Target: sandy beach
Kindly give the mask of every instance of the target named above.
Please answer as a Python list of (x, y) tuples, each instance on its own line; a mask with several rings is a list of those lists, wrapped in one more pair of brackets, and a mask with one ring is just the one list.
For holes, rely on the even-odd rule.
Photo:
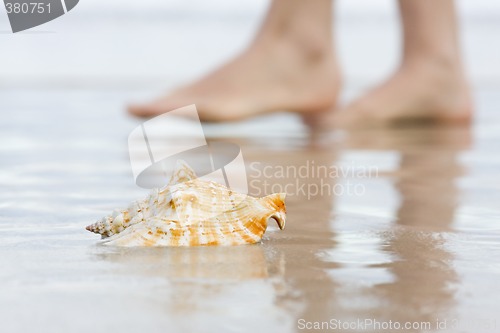
[[(328, 133), (301, 134), (299, 121), (292, 116), (280, 115), (258, 119), (227, 128), (223, 125), (206, 126), (209, 139), (236, 142), (241, 146), (248, 169), (250, 195), (265, 194), (265, 181), (271, 181), (275, 189), (288, 185), (288, 222), (284, 232), (271, 227), (261, 244), (228, 248), (169, 248), (123, 249), (96, 245), (98, 237), (85, 231), (83, 226), (147, 193), (134, 184), (129, 167), (125, 136), (138, 122), (118, 112), (101, 113), (118, 97), (117, 93), (71, 92), (71, 100), (57, 92), (43, 93), (43, 98), (55, 101), (67, 100), (91, 111), (74, 113), (63, 127), (55, 125), (66, 117), (67, 102), (55, 102), (59, 108), (38, 112), (32, 105), (41, 95), (23, 90), (24, 102), (7, 103), (17, 92), (2, 93), (2, 109), (12, 112), (2, 123), (1, 172), (1, 293), (2, 325), (6, 332), (23, 332), (40, 328), (44, 332), (166, 331), (220, 331), (245, 332), (258, 330), (282, 332), (297, 331), (316, 322), (338, 323), (373, 320), (436, 325), (443, 320), (458, 325), (461, 329), (449, 328), (443, 332), (498, 332), (496, 312), (497, 297), (493, 292), (500, 273), (498, 263), (500, 230), (494, 224), (498, 218), (496, 174), (500, 160), (491, 152), (499, 135), (496, 108), (498, 97), (492, 93), (481, 93), (479, 118), (472, 128), (433, 128), (354, 133), (345, 136)], [(311, 174), (297, 182), (294, 175), (279, 169), (285, 160), (288, 166), (329, 166), (339, 177)], [(278, 132), (267, 131), (273, 124), (281, 124)], [(364, 166), (371, 166), (377, 172), (363, 173)], [(418, 332), (437, 331), (426, 327), (412, 330)], [(255, 128), (265, 129), (256, 137)], [(380, 331), (367, 326), (366, 331)]]
[[(287, 226), (282, 232), (272, 223), (260, 244), (232, 247), (160, 248), (121, 248), (98, 245), (99, 237), (85, 230), (85, 226), (149, 193), (134, 183), (127, 147), (127, 135), (143, 121), (125, 114), (124, 102), (147, 97), (213, 65), (245, 43), (237, 35), (249, 36), (261, 7), (251, 7), (248, 27), (235, 19), (216, 19), (195, 27), (197, 13), (163, 23), (124, 9), (133, 20), (128, 28), (120, 18), (105, 14), (84, 34), (75, 25), (62, 32), (61, 21), (39, 29), (49, 33), (10, 35), (0, 34), (0, 42), (12, 52), (0, 54), (0, 113), (0, 332), (303, 332), (452, 332), (475, 333), (500, 332), (498, 281), (500, 277), (500, 192), (498, 143), (500, 139), (500, 72), (490, 37), (499, 24), (476, 13), (466, 16), (465, 46), (475, 91), (476, 115), (472, 126), (446, 127), (415, 127), (344, 132), (307, 129), (296, 115), (278, 114), (233, 124), (203, 124), (208, 142), (233, 142), (242, 147), (250, 194), (260, 196), (279, 191), (287, 192)], [(374, 70), (369, 63), (348, 67), (353, 78), (345, 98), (355, 95), (389, 70), (396, 58), (394, 45), (388, 59), (375, 52), (382, 65)], [(215, 48), (199, 42), (179, 49), (185, 38), (228, 32)], [(376, 18), (365, 25), (365, 32), (352, 28), (352, 35), (369, 40), (395, 22), (378, 25)], [(148, 51), (154, 43), (141, 37), (150, 28), (152, 38), (163, 33), (174, 47), (162, 47), (158, 53)], [(146, 63), (160, 65), (168, 52), (179, 61), (193, 64), (184, 68), (170, 63), (156, 69)], [(94, 10), (90, 7), (74, 12), (75, 21), (83, 22)], [(361, 60), (360, 46), (352, 45), (344, 52), (355, 55), (347, 63)], [(120, 57), (132, 41), (140, 43), (141, 49)], [(343, 20), (340, 29), (354, 27), (356, 21)], [(390, 45), (396, 35), (383, 36), (382, 45)], [(119, 22), (120, 29), (107, 24), (102, 17)], [(49, 47), (61, 53), (51, 59)], [(181, 27), (184, 35), (170, 32)], [(196, 55), (206, 51), (198, 63)], [(39, 58), (32, 55), (40, 47)]]

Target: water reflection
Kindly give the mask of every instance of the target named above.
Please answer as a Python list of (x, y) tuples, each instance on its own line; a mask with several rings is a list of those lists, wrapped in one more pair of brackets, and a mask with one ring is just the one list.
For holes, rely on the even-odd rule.
[(244, 247), (203, 247), (181, 248), (112, 248), (101, 246), (98, 250), (97, 256), (101, 259), (115, 263), (120, 264), (119, 269), (124, 273), (133, 273), (151, 277), (160, 277), (175, 280), (187, 279), (204, 280), (238, 281), (252, 279), (260, 279), (269, 277), (264, 250), (261, 245)]
[[(373, 233), (366, 235), (366, 224), (356, 226), (356, 219), (348, 229), (349, 233), (358, 234), (359, 241), (348, 243), (342, 253), (363, 253), (362, 246), (371, 242), (377, 244), (372, 250), (389, 259), (382, 262), (366, 252), (366, 258), (360, 259), (357, 254), (350, 259), (332, 260), (328, 255), (339, 251), (337, 246), (343, 233), (336, 230), (336, 224), (346, 217), (335, 213), (334, 203), (336, 196), (332, 193), (324, 193), (308, 198), (298, 192), (288, 198), (290, 220), (286, 236), (273, 246), (284, 255), (285, 268), (283, 279), (288, 292), (277, 296), (276, 306), (287, 307), (294, 317), (293, 324), (299, 329), (299, 322), (323, 322), (335, 319), (346, 321), (372, 319), (382, 322), (392, 321), (435, 324), (435, 319), (452, 311), (454, 300), (453, 284), (457, 282), (457, 276), (452, 265), (453, 256), (446, 246), (446, 231), (451, 231), (459, 195), (455, 182), (463, 171), (458, 161), (458, 154), (469, 146), (470, 136), (468, 129), (456, 129), (429, 128), (423, 129), (383, 130), (375, 132), (350, 133), (342, 148), (334, 142), (321, 142), (321, 136), (302, 150), (278, 151), (264, 153), (262, 148), (251, 157), (255, 161), (266, 161), (265, 166), (283, 165), (300, 167), (307, 161), (315, 161), (317, 165), (334, 165), (339, 163), (338, 156), (345, 152), (365, 151), (378, 152), (396, 152), (401, 159), (397, 169), (380, 176), (387, 182), (393, 184), (399, 198), (399, 207), (392, 213), (390, 219), (373, 226)], [(365, 209), (363, 198), (350, 197), (350, 204), (361, 212)], [(287, 184), (295, 183), (293, 177), (274, 178), (277, 183)], [(343, 270), (352, 270), (350, 281), (340, 277)], [(381, 271), (390, 276), (387, 280), (379, 283)], [(320, 183), (320, 178), (308, 177), (308, 183)], [(328, 179), (333, 184), (339, 179)], [(415, 331), (424, 331), (422, 326)]]
[[(300, 147), (286, 145), (287, 149), (274, 148), (263, 150), (260, 145), (253, 147), (251, 142), (247, 142), (245, 156), (247, 163), (259, 167), (261, 172), (250, 169), (250, 181), (260, 185), (265, 181), (271, 181), (279, 188), (287, 191), (287, 214), (288, 218), (286, 232), (273, 234), (273, 241), (269, 240), (274, 250), (282, 255), (285, 269), (282, 282), (286, 292), (277, 293), (275, 302), (276, 306), (287, 309), (290, 325), (296, 330), (298, 317), (313, 321), (319, 321), (332, 316), (331, 305), (335, 298), (337, 284), (329, 277), (328, 270), (336, 268), (338, 264), (322, 260), (322, 254), (335, 247), (335, 232), (330, 228), (335, 196), (332, 190), (337, 180), (333, 178), (325, 178), (323, 173), (312, 174), (311, 168), (321, 169), (325, 166), (333, 166), (337, 157), (337, 148), (336, 144), (322, 145), (312, 138), (307, 145)], [(261, 189), (251, 184), (249, 190), (255, 192)], [(301, 172), (305, 166), (309, 169), (309, 173)], [(276, 141), (273, 145), (278, 146)]]
[[(265, 180), (287, 189), (288, 222), (285, 232), (269, 230), (262, 244), (227, 248), (119, 249), (99, 248), (95, 250), (98, 258), (114, 264), (111, 274), (162, 279), (168, 282), (169, 298), (162, 300), (167, 313), (179, 316), (179, 320), (203, 318), (209, 313), (215, 328), (237, 331), (259, 329), (288, 332), (299, 329), (298, 322), (325, 322), (331, 319), (350, 320), (371, 318), (381, 321), (430, 322), (453, 311), (455, 297), (453, 285), (459, 281), (452, 265), (453, 256), (446, 244), (448, 232), (453, 230), (453, 222), (459, 200), (459, 193), (454, 183), (463, 171), (458, 161), (458, 154), (469, 146), (470, 134), (467, 129), (436, 129), (428, 128), (351, 133), (342, 145), (318, 135), (305, 144), (293, 146), (284, 141), (282, 146), (275, 140), (271, 146), (255, 140), (239, 140), (249, 171), (250, 194), (262, 196), (266, 191), (263, 186)], [(396, 170), (380, 175), (383, 181), (393, 185), (400, 199), (398, 208), (386, 219), (364, 214), (363, 219), (354, 218), (336, 209), (336, 195), (331, 191), (312, 193), (298, 190), (303, 182), (321, 187), (326, 180), (331, 189), (340, 179), (309, 176), (303, 179), (291, 173), (270, 177), (261, 171), (284, 166), (299, 168), (312, 160), (316, 166), (335, 166), (339, 161), (338, 156), (347, 151), (396, 152), (401, 158)], [(350, 197), (349, 204), (361, 212), (366, 208), (366, 198)], [(357, 242), (346, 241), (345, 234), (357, 236)], [(381, 272), (391, 277), (380, 281)], [(344, 279), (346, 271), (350, 271), (350, 280)], [(370, 186), (371, 179), (365, 179), (365, 185)], [(426, 331), (419, 328), (412, 331)]]
[[(318, 177), (304, 179), (297, 183), (293, 174), (285, 174), (281, 177), (271, 179), (261, 172), (263, 168), (273, 168), (285, 165), (299, 167), (306, 165), (306, 161), (313, 161), (317, 165), (334, 165), (336, 148), (326, 147), (312, 149), (306, 147), (284, 150), (274, 147), (263, 149), (259, 142), (251, 141), (240, 141), (247, 165), (254, 165), (249, 170), (249, 194), (261, 196), (268, 194), (262, 185), (267, 180), (283, 190), (286, 186), (288, 196), (287, 201), (288, 217), (286, 231), (269, 230), (262, 244), (227, 248), (217, 247), (152, 249), (125, 249), (101, 247), (96, 249), (98, 258), (117, 265), (112, 266), (112, 274), (148, 278), (164, 278), (169, 282), (170, 296), (165, 302), (169, 313), (192, 316), (203, 316), (203, 311), (209, 311), (216, 319), (231, 309), (241, 307), (242, 313), (224, 318), (224, 322), (220, 328), (236, 331), (244, 324), (247, 329), (258, 324), (267, 330), (290, 332), (296, 327), (295, 316), (320, 320), (330, 315), (330, 304), (335, 298), (335, 285), (326, 271), (337, 266), (322, 260), (321, 254), (335, 246), (335, 236), (329, 227), (333, 205), (334, 193), (326, 192), (322, 195), (299, 191), (297, 186), (318, 184), (326, 179)], [(246, 317), (244, 323), (240, 316)]]
[[(164, 316), (170, 324), (174, 331), (196, 332), (227, 331), (243, 331), (249, 327), (254, 329), (279, 328), (278, 317), (285, 316), (284, 312), (274, 310), (274, 317), (269, 317), (269, 305), (272, 305), (275, 293), (283, 289), (282, 284), (283, 268), (281, 254), (268, 249), (262, 243), (252, 246), (224, 247), (164, 248), (134, 248), (126, 249), (101, 246), (94, 249), (94, 256), (108, 263), (111, 275), (116, 279), (125, 278), (127, 282), (124, 286), (124, 297), (129, 292), (129, 288), (125, 287), (127, 283), (131, 285), (130, 291), (136, 289), (135, 285), (141, 284), (142, 288), (149, 291), (140, 296), (156, 303), (158, 308), (163, 309)], [(259, 319), (267, 314), (269, 319), (264, 322)]]
[[(371, 269), (382, 268), (392, 274), (392, 281), (375, 285), (362, 291), (365, 297), (369, 297), (374, 306), (358, 312), (357, 316), (364, 318), (375, 318), (381, 321), (394, 321), (416, 323), (429, 323), (435, 328), (437, 317), (442, 319), (453, 311), (454, 301), (454, 284), (459, 281), (453, 266), (453, 255), (447, 247), (446, 240), (448, 235), (445, 231), (452, 230), (459, 199), (459, 193), (455, 184), (457, 179), (463, 172), (458, 159), (458, 154), (469, 146), (470, 138), (470, 130), (463, 128), (429, 128), (425, 129), (388, 130), (375, 133), (352, 134), (349, 141), (349, 149), (366, 149), (379, 151), (394, 150), (400, 154), (400, 164), (396, 171), (386, 176), (395, 180), (394, 186), (400, 197), (400, 205), (394, 215), (396, 223), (377, 233), (381, 241), (378, 251), (386, 254), (392, 259), (385, 263), (370, 265), (364, 270), (369, 276)], [(414, 324), (421, 326), (412, 330), (418, 332), (428, 330), (420, 324)], [(375, 141), (367, 140), (368, 136), (376, 137)]]

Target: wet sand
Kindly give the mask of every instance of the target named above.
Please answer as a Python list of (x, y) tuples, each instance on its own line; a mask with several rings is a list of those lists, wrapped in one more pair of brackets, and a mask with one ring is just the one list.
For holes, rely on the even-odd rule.
[[(127, 135), (139, 122), (124, 115), (118, 104), (124, 97), (122, 93), (82, 91), (60, 92), (3, 91), (0, 100), (3, 117), (0, 134), (0, 319), (2, 332), (139, 332), (291, 332), (323, 327), (312, 331), (367, 332), (500, 332), (497, 311), (500, 301), (496, 286), (500, 276), (499, 180), (500, 160), (498, 153), (500, 124), (498, 95), (493, 92), (478, 93), (478, 116), (474, 126), (457, 128), (430, 127), (351, 132), (309, 131), (293, 116), (279, 115), (234, 125), (212, 125), (204, 127), (210, 141), (228, 141), (240, 144), (247, 167), (250, 194), (262, 195), (286, 188), (288, 217), (285, 231), (270, 227), (261, 244), (235, 247), (167, 248), (115, 248), (96, 245), (98, 237), (85, 231), (85, 225), (147, 193), (134, 185), (127, 154)], [(414, 328), (402, 330), (405, 324)]]

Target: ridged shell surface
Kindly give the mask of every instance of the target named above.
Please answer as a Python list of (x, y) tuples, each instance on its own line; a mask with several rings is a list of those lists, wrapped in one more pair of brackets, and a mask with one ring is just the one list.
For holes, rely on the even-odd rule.
[(148, 197), (143, 200), (132, 203), (127, 209), (119, 210), (95, 223), (88, 226), (87, 230), (101, 235), (105, 245), (128, 246), (189, 246), (212, 245), (231, 245), (252, 244), (260, 241), (267, 228), (267, 222), (271, 218), (276, 220), (280, 229), (284, 229), (286, 216), (285, 199), (285, 193), (274, 194), (261, 198), (256, 198), (235, 192), (222, 185), (215, 182), (198, 179), (192, 169), (185, 163), (180, 160), (168, 185), (161, 189), (154, 189)]

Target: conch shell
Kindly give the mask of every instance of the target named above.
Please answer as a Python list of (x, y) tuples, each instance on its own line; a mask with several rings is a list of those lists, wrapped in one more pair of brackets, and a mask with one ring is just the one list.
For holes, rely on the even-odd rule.
[(104, 244), (120, 246), (188, 246), (213, 245), (231, 245), (252, 244), (260, 241), (267, 228), (268, 219), (273, 218), (282, 230), (285, 226), (286, 210), (284, 201), (286, 197), (284, 193), (273, 194), (262, 198), (256, 198), (235, 192), (215, 182), (198, 179), (192, 169), (184, 161), (179, 161), (175, 171), (168, 185), (160, 189), (154, 189), (146, 199), (132, 203), (128, 209), (118, 211), (87, 227), (90, 232), (101, 234)]

